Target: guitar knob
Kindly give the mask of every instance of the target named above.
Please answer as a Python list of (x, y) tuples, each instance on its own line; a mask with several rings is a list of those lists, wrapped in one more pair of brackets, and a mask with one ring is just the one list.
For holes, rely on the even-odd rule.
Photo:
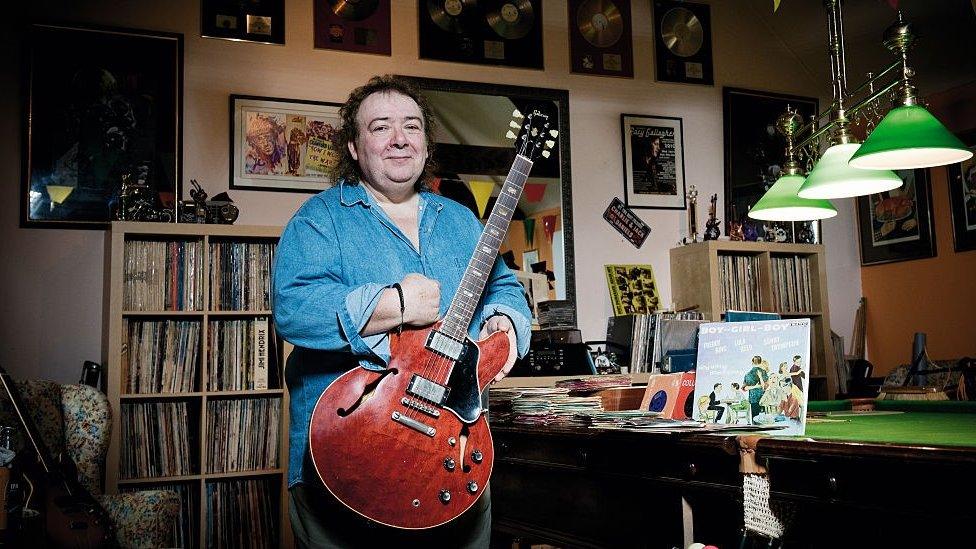
[(449, 491), (447, 490), (441, 490), (439, 494), (439, 498), (441, 502), (445, 504), (449, 503), (451, 499), (451, 495)]
[(446, 470), (451, 471), (455, 470), (456, 466), (456, 461), (451, 458), (446, 458), (444, 461), (444, 466)]
[(481, 451), (476, 449), (472, 452), (471, 456), (472, 460), (476, 463), (481, 463), (483, 460), (483, 455)]
[(477, 492), (478, 488), (478, 484), (474, 481), (470, 481), (467, 485), (468, 491), (473, 494)]

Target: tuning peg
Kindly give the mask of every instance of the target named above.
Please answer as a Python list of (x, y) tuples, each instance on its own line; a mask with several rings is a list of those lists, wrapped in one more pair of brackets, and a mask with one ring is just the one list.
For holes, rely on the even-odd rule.
[(547, 148), (551, 148), (555, 145), (555, 141), (553, 140), (547, 140), (546, 139), (545, 144)]
[(524, 117), (521, 112), (517, 109), (513, 110), (512, 116), (519, 119), (524, 118)]
[(551, 154), (549, 150), (543, 150), (541, 154), (544, 158), (549, 158)]
[(557, 137), (559, 132), (556, 130), (550, 130), (549, 133), (553, 138)]
[(515, 129), (519, 129), (520, 127), (520, 125), (516, 122), (513, 120), (511, 121), (510, 122), (510, 127)]
[(510, 139), (514, 139), (516, 138), (516, 134), (512, 131), (510, 130), (506, 133), (506, 137)]

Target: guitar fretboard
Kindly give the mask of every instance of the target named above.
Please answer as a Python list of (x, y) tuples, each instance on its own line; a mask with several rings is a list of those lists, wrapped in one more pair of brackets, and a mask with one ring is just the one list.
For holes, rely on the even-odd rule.
[(440, 332), (458, 340), (464, 339), (499, 251), (501, 244), (504, 240), (513, 215), (532, 167), (533, 163), (529, 158), (518, 154), (496, 200), (485, 227), (442, 324)]

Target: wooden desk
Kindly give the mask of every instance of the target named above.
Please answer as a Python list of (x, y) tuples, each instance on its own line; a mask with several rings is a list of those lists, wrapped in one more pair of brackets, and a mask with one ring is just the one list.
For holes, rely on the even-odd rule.
[[(492, 479), (493, 516), (496, 533), (568, 547), (687, 547), (687, 542), (697, 541), (723, 547), (738, 547), (743, 523), (743, 499), (738, 436), (730, 434), (662, 434), (530, 426), (492, 425), (497, 458)], [(811, 423), (805, 437), (742, 437), (742, 442), (752, 441), (757, 463), (767, 470), (772, 501), (789, 507), (784, 544), (790, 547), (951, 547), (968, 545), (976, 511), (971, 499), (976, 490), (976, 409), (936, 403), (887, 403), (886, 408), (907, 408), (904, 414), (865, 416), (846, 421)], [(685, 531), (689, 510), (693, 534)]]

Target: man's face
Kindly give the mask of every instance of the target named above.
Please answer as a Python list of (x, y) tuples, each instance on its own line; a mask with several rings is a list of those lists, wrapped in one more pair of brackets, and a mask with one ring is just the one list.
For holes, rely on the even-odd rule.
[(380, 189), (397, 188), (413, 185), (422, 173), (428, 154), (423, 115), (417, 103), (408, 96), (392, 91), (373, 93), (362, 102), (357, 114), (358, 135), (354, 143), (347, 144), (352, 156), (359, 164), (367, 184)]
[(661, 148), (660, 142), (657, 138), (651, 142), (651, 156), (655, 157), (655, 158), (659, 155), (660, 151), (660, 146)]

